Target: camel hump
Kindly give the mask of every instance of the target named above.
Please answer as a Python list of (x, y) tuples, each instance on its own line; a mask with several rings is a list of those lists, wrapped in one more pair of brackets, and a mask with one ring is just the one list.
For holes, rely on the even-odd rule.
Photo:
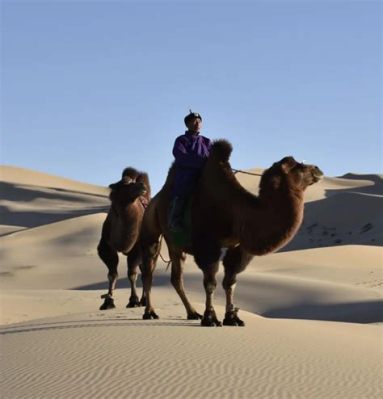
[(211, 148), (209, 157), (212, 158), (216, 159), (217, 161), (226, 162), (229, 160), (232, 150), (232, 146), (230, 142), (224, 139), (220, 139), (214, 141)]

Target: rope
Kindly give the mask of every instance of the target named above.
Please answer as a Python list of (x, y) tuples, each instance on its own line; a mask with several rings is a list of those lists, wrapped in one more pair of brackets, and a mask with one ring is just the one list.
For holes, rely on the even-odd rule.
[(161, 254), (160, 252), (159, 255), (161, 259), (166, 265), (166, 270), (167, 270), (172, 262), (171, 260), (165, 260)]
[(232, 167), (232, 172), (233, 170), (234, 174), (238, 173), (249, 174), (247, 175), (258, 176), (262, 176), (262, 174), (247, 172), (242, 170), (234, 169)]
[(166, 269), (167, 271), (169, 267), (172, 262), (171, 260), (165, 260), (162, 255), (161, 253), (161, 249), (162, 245), (163, 235), (161, 235), (159, 249), (159, 255), (161, 259), (166, 265)]

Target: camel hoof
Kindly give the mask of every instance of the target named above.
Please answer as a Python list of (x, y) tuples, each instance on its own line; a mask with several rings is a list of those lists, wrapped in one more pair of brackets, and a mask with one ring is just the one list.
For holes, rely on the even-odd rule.
[(126, 306), (126, 308), (131, 308), (140, 307), (141, 305), (141, 303), (137, 297), (132, 297), (129, 300), (129, 302)]
[(208, 327), (216, 327), (214, 326), (220, 327), (223, 325), (222, 324), (217, 318), (214, 310), (212, 311), (205, 311), (204, 315), (201, 321), (201, 326)]
[(104, 310), (111, 309), (115, 308), (114, 299), (109, 297), (105, 297), (104, 303), (100, 306), (99, 310)]
[(201, 326), (208, 327), (222, 327), (222, 323), (220, 321), (216, 320), (203, 318), (201, 321)]
[(238, 317), (234, 318), (229, 318), (225, 317), (225, 319), (223, 321), (223, 325), (228, 326), (245, 326), (245, 323), (240, 319)]
[(225, 317), (223, 321), (223, 325), (228, 326), (245, 326), (245, 322), (238, 318), (238, 308), (237, 308), (233, 311), (226, 312)]
[(144, 320), (159, 319), (159, 316), (153, 311), (149, 311), (151, 312), (145, 312), (143, 316), (143, 318)]
[(202, 315), (196, 312), (190, 314), (188, 314), (187, 319), (188, 320), (200, 320), (204, 317)]

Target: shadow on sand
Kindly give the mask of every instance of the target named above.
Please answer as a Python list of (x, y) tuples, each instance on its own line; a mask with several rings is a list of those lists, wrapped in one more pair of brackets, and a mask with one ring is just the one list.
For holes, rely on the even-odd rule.
[[(248, 295), (241, 299), (241, 290), (236, 291), (236, 304), (243, 310), (269, 318), (297, 319), (357, 323), (365, 324), (368, 323), (383, 323), (383, 300), (371, 300), (355, 302), (326, 304), (314, 303), (310, 303), (310, 299), (306, 298), (304, 303), (286, 307), (282, 305), (271, 307), (266, 311), (261, 311), (257, 309), (256, 300), (254, 296), (254, 303), (250, 305)], [(195, 287), (202, 287), (198, 296), (202, 295), (200, 299), (204, 299), (202, 280), (202, 276), (194, 275), (190, 275), (185, 277), (186, 286)], [(174, 290), (170, 283), (170, 276), (166, 274), (155, 275), (155, 287), (166, 287), (170, 290)], [(81, 290), (107, 290), (108, 282), (102, 282), (75, 288), (72, 289)], [(217, 287), (216, 294), (216, 304), (224, 305), (225, 295), (221, 287)], [(118, 288), (129, 289), (130, 285), (127, 278), (118, 280)]]
[(31, 209), (26, 211), (13, 211), (4, 206), (0, 206), (0, 223), (4, 225), (13, 226), (22, 226), (28, 228), (36, 227), (71, 218), (102, 212), (107, 212), (109, 208), (109, 199), (105, 196), (54, 188), (12, 184), (13, 183), (0, 182), (0, 199), (5, 201), (17, 203), (20, 202), (27, 203), (31, 203), (41, 200), (51, 201), (51, 205), (47, 209), (43, 211)]
[(120, 317), (122, 318), (106, 318), (102, 320), (82, 320), (47, 323), (41, 323), (18, 325), (0, 328), (0, 335), (7, 335), (25, 333), (56, 330), (75, 329), (109, 327), (191, 327), (200, 327), (199, 321), (192, 322), (189, 320), (174, 319), (158, 320), (152, 320), (148, 321), (136, 318)]
[(303, 319), (308, 320), (330, 321), (367, 324), (368, 323), (383, 323), (383, 300), (375, 300), (373, 301), (357, 302), (330, 304), (304, 304), (287, 307), (283, 307), (271, 309), (263, 313), (262, 316), (270, 318)]
[[(326, 191), (324, 199), (310, 202), (305, 204), (304, 220), (301, 227), (292, 241), (278, 252), (284, 252), (296, 250), (347, 245), (360, 245), (383, 246), (383, 238), (380, 231), (383, 223), (383, 215), (381, 211), (383, 203), (383, 179), (377, 175), (365, 175), (361, 176), (350, 174), (340, 177), (344, 179), (355, 180), (361, 179), (371, 181), (374, 185), (342, 189), (331, 189)], [(343, 227), (347, 221), (348, 228)], [(368, 214), (362, 211), (368, 209)]]

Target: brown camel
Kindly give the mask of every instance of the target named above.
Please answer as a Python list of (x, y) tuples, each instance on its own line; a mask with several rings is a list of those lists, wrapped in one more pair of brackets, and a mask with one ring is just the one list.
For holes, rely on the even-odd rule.
[(113, 292), (115, 288), (118, 276), (117, 269), (119, 258), (118, 254), (119, 252), (127, 256), (127, 262), (128, 276), (131, 286), (131, 295), (127, 307), (133, 307), (145, 304), (145, 297), (144, 292), (140, 302), (138, 298), (136, 288), (137, 270), (141, 262), (141, 249), (138, 243), (138, 239), (145, 209), (150, 200), (150, 187), (148, 177), (146, 173), (139, 172), (133, 168), (129, 167), (124, 170), (120, 181), (109, 186), (111, 190), (109, 197), (111, 201), (111, 205), (107, 217), (103, 224), (101, 239), (98, 246), (98, 254), (107, 267), (108, 271), (109, 288), (107, 293), (101, 297), (105, 299), (99, 310), (114, 308)]
[(203, 281), (206, 294), (206, 308), (201, 322), (201, 326), (220, 326), (213, 305), (213, 295), (217, 285), (216, 276), (223, 247), (228, 249), (223, 257), (224, 272), (223, 287), (226, 293), (226, 312), (223, 325), (244, 326), (243, 321), (238, 318), (238, 309), (234, 306), (233, 297), (237, 274), (243, 271), (255, 255), (264, 255), (275, 251), (286, 245), (294, 236), (302, 223), (304, 206), (303, 195), (306, 188), (320, 179), (323, 174), (317, 166), (301, 164), (289, 156), (274, 164), (262, 174), (258, 197), (243, 188), (236, 179), (229, 163), (229, 159), (232, 149), (231, 144), (224, 140), (219, 140), (214, 143), (191, 202), (191, 242), (183, 245), (175, 245), (167, 226), (167, 211), (169, 207), (171, 186), (174, 174), (174, 166), (170, 169), (166, 184), (152, 200), (145, 214), (142, 226), (141, 242), (143, 250), (142, 278), (147, 302), (143, 319), (158, 318), (152, 305), (150, 295), (153, 273), (159, 251), (159, 238), (162, 233), (169, 248), (170, 257), (172, 262), (171, 281), (183, 302), (187, 312), (188, 320), (200, 317), (186, 297), (183, 286), (182, 267), (186, 252), (194, 255), (195, 262), (203, 272)]

